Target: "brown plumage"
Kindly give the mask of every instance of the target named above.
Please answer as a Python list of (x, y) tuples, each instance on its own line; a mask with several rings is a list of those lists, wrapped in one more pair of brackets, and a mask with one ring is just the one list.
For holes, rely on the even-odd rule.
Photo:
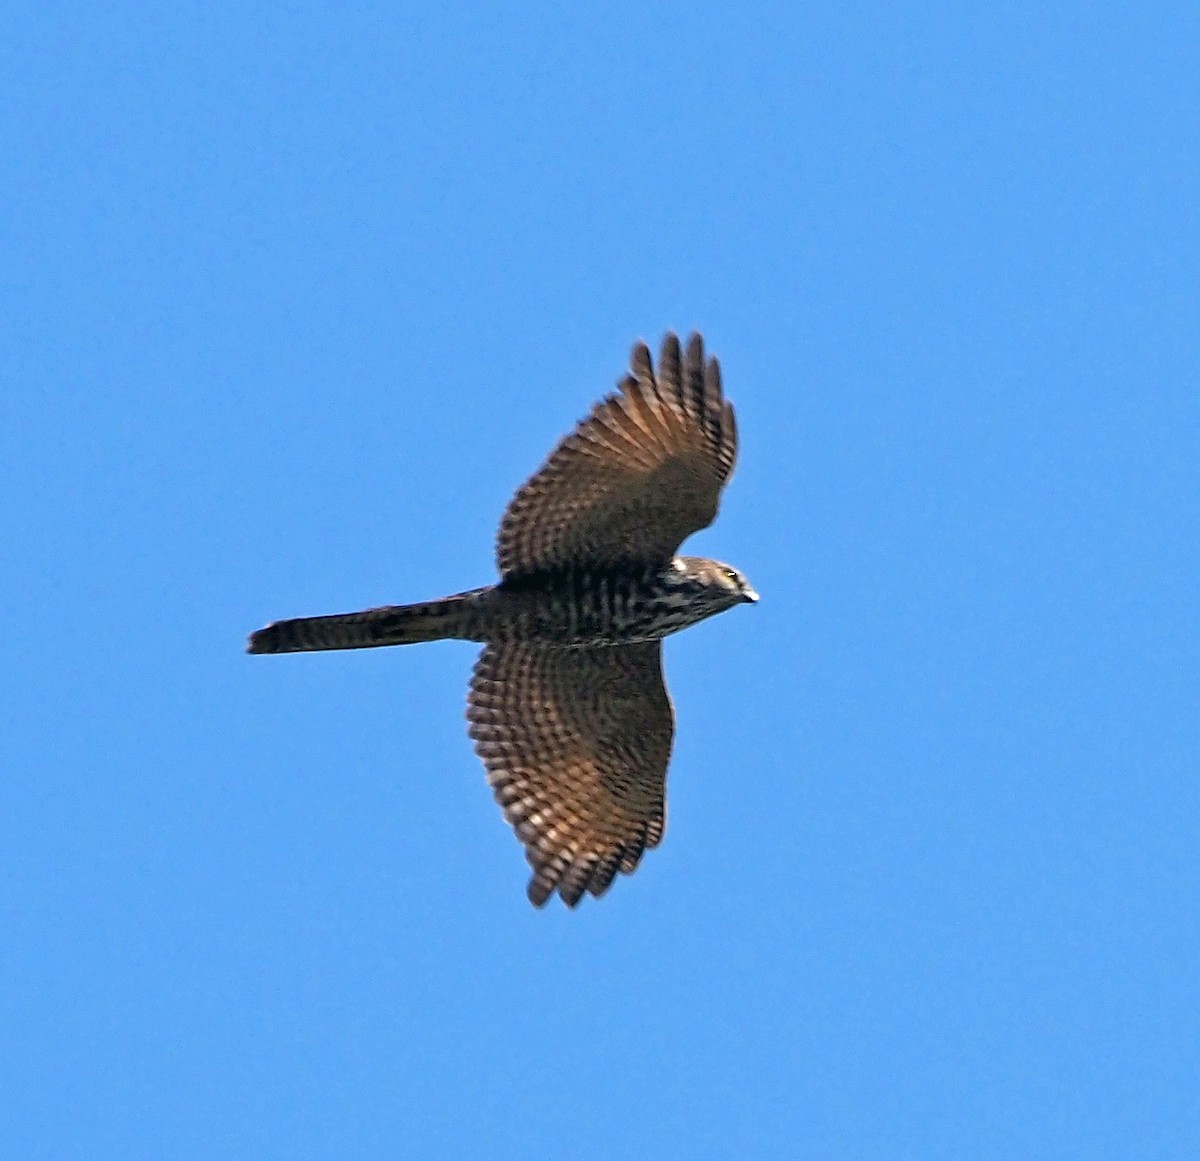
[(644, 343), (634, 346), (630, 374), (563, 440), (509, 504), (498, 533), (500, 583), (431, 602), (274, 623), (250, 636), (250, 653), (358, 648), (452, 638), (485, 642), (470, 688), (467, 719), (491, 785), (533, 868), (528, 897), (539, 907), (556, 891), (572, 907), (586, 891), (602, 895), (618, 872), (633, 872), (646, 849), (659, 844), (665, 827), (665, 781), (673, 734), (673, 714), (661, 671), (661, 637), (756, 596), (741, 573), (717, 561), (674, 555), (687, 535), (713, 522), (721, 489), (733, 470), (737, 442), (733, 408), (723, 397), (718, 361), (705, 359), (701, 337), (693, 334), (684, 356), (674, 334), (665, 336), (656, 372)]
[(705, 362), (701, 337), (693, 334), (682, 365), (678, 340), (668, 333), (663, 343), (656, 377), (646, 345), (634, 346), (630, 373), (620, 383), (620, 393), (604, 399), (551, 454), (541, 469), (516, 493), (502, 519), (498, 536), (498, 566), (503, 577), (583, 565), (591, 567), (669, 561), (688, 535), (714, 522), (721, 489), (734, 468), (737, 437), (732, 405), (723, 399), (718, 360)]
[(658, 845), (665, 827), (665, 774), (672, 742), (673, 716), (661, 673), (661, 643), (653, 641), (613, 647), (546, 649), (517, 644), (487, 645), (475, 668), (469, 698), (470, 733), (485, 764), (493, 792), (526, 849), (534, 873), (528, 896), (539, 906), (557, 889), (565, 902), (573, 907), (586, 889), (599, 896), (619, 870), (632, 873), (646, 848)]

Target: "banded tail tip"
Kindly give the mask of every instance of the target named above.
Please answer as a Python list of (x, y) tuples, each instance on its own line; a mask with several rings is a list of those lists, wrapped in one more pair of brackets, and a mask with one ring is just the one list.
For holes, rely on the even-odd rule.
[(252, 632), (247, 639), (246, 648), (246, 654), (264, 654), (277, 652), (276, 633), (277, 623), (273, 623), (263, 628)]

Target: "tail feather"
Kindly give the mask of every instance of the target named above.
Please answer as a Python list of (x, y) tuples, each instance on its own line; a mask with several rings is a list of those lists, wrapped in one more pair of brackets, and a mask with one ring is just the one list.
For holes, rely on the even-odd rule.
[(247, 653), (256, 654), (367, 648), (450, 639), (471, 639), (473, 600), (482, 589), (434, 601), (402, 606), (386, 606), (353, 613), (291, 619), (275, 622), (251, 634), (247, 646)]

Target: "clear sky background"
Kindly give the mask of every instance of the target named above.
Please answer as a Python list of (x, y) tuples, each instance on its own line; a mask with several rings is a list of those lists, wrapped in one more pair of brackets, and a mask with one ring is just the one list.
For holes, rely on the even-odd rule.
[[(0, 18), (0, 602), (0, 1069), (0, 1155), (13, 1159), (396, 1158), (1190, 1159), (1200, 1155), (1200, 817), (1197, 665), (1200, 191), (1200, 11), (1192, 4), (237, 4), (16, 4)], [(738, 564), (763, 596), (666, 644), (678, 720), (666, 842), (603, 900), (530, 909), (521, 852), (491, 799), (462, 718), (473, 645), (252, 659), (244, 635), (271, 619), (431, 597), (491, 581), (493, 532), (510, 493), (622, 372), (632, 341), (701, 328), (739, 411), (743, 453), (717, 523), (688, 546)]]

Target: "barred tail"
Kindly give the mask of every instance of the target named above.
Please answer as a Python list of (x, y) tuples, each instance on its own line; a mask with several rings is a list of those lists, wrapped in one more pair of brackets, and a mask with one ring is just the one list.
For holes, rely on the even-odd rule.
[(255, 654), (366, 648), (450, 639), (475, 639), (474, 600), (484, 589), (431, 601), (403, 606), (386, 606), (348, 614), (311, 617), (277, 621), (251, 634), (246, 651)]

